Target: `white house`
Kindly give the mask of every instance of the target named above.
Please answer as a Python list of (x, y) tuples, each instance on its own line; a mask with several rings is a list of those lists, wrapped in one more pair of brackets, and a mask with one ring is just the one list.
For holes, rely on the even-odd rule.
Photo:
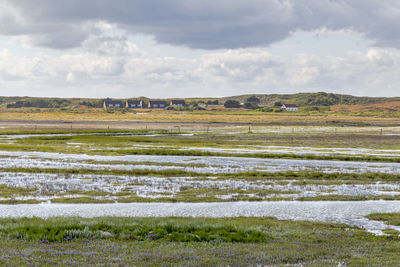
[(298, 110), (298, 106), (295, 104), (283, 104), (281, 108), (283, 110), (297, 112)]

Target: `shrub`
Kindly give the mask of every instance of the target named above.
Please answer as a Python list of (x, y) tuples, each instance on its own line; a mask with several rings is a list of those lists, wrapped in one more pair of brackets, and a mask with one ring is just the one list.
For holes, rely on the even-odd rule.
[(310, 112), (313, 111), (329, 111), (330, 109), (330, 107), (328, 106), (304, 106), (306, 107), (302, 107), (302, 111)]
[(250, 96), (252, 97), (247, 98), (247, 102), (258, 104), (256, 103), (260, 103), (260, 99), (255, 96)]
[(225, 107), (228, 108), (240, 108), (241, 106), (239, 102), (235, 100), (227, 100), (224, 104)]
[(258, 109), (258, 111), (265, 112), (272, 112), (275, 110), (273, 108), (269, 107), (264, 107), (260, 109)]
[(219, 101), (217, 100), (211, 101), (213, 100), (208, 100), (207, 103), (209, 105), (219, 105)]
[(244, 108), (249, 109), (257, 109), (258, 107), (256, 103), (247, 102), (244, 104)]
[(274, 107), (281, 107), (283, 105), (282, 102), (279, 101), (274, 103)]

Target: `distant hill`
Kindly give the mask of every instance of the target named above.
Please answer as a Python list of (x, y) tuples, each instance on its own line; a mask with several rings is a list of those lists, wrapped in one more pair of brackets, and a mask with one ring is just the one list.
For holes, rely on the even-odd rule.
[(400, 100), (400, 97), (360, 97), (349, 95), (344, 95), (331, 93), (320, 92), (316, 93), (306, 93), (288, 94), (250, 95), (244, 95), (228, 97), (221, 98), (221, 102), (225, 102), (227, 100), (236, 100), (244, 104), (250, 96), (256, 96), (260, 100), (260, 104), (273, 106), (277, 102), (284, 103), (296, 104), (300, 106), (322, 106), (345, 105), (361, 105), (382, 103), (398, 101)]
[(0, 106), (4, 107), (15, 108), (29, 107), (42, 108), (56, 108), (69, 107), (79, 105), (85, 105), (91, 107), (102, 107), (103, 101), (99, 99), (70, 98), (56, 98), (34, 97), (0, 97)]
[(344, 112), (351, 112), (376, 111), (380, 111), (399, 112), (400, 110), (400, 101), (392, 101), (394, 102), (375, 103), (371, 104), (349, 105), (338, 105), (331, 107), (332, 112), (333, 111)]
[[(219, 98), (186, 98), (187, 103), (205, 103), (217, 100), (219, 104), (223, 104), (226, 100), (235, 100), (241, 103), (246, 103), (248, 98), (254, 96), (260, 100), (258, 104), (272, 106), (284, 103), (296, 104), (300, 106), (325, 106), (348, 105), (367, 105), (385, 103), (400, 101), (400, 97), (360, 97), (349, 95), (344, 95), (331, 93), (319, 92), (317, 93), (278, 94), (255, 94), (243, 95)], [(25, 107), (48, 108), (58, 108), (80, 106), (84, 106), (98, 108), (102, 107), (103, 99), (77, 98), (52, 98), (30, 97), (0, 97), (0, 106), (3, 107), (16, 108)], [(137, 98), (115, 98), (120, 100), (135, 99), (141, 99), (146, 101), (149, 99), (145, 97), (141, 97)]]

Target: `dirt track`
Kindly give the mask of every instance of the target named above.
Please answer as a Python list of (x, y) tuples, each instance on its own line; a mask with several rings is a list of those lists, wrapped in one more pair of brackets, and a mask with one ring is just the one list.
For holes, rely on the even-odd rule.
[(69, 121), (47, 120), (37, 120), (33, 121), (27, 120), (0, 120), (0, 126), (17, 127), (63, 127), (61, 128), (75, 127), (79, 128), (84, 127), (114, 127), (121, 128), (125, 127), (129, 128), (136, 127), (172, 127), (185, 126), (189, 127), (204, 126), (241, 126), (252, 125), (256, 126), (281, 125), (298, 125), (295, 123), (241, 123), (217, 122), (160, 122), (126, 121)]
[(185, 127), (218, 126), (228, 126), (263, 125), (272, 125), (267, 123), (263, 124), (234, 123), (228, 123), (220, 122), (216, 123), (200, 122), (152, 122), (130, 121), (68, 121), (46, 120), (37, 120), (33, 121), (23, 120), (0, 120), (0, 127), (34, 127), (39, 127), (74, 128), (132, 128), (137, 127), (141, 128), (146, 127)]
[(350, 122), (330, 123), (324, 123), (312, 122), (308, 123), (302, 122), (286, 122), (254, 123), (232, 122), (168, 122), (156, 121), (152, 122), (136, 121), (72, 121), (50, 120), (0, 120), (0, 127), (5, 127), (16, 128), (20, 127), (27, 128), (37, 128), (35, 127), (44, 128), (48, 127), (63, 128), (135, 128), (152, 127), (150, 128), (165, 127), (208, 127), (206, 126), (214, 127), (235, 126), (377, 126), (381, 127), (388, 126), (399, 126), (396, 124), (377, 123), (371, 124), (366, 123), (363, 125), (360, 123), (355, 124)]

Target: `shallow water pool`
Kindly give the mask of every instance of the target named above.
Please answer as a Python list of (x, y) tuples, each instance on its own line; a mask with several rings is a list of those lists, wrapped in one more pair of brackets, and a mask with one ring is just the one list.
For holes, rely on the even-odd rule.
[(279, 219), (290, 220), (300, 220), (344, 223), (353, 226), (361, 227), (371, 232), (379, 234), (384, 229), (388, 228), (400, 230), (400, 227), (386, 225), (382, 222), (368, 220), (364, 216), (373, 213), (396, 213), (400, 212), (400, 201), (330, 201), (308, 202), (287, 201), (285, 202), (236, 202), (214, 203), (140, 203), (118, 204), (33, 204), (11, 205), (0, 205), (0, 217), (39, 217), (43, 218), (61, 216), (99, 217), (104, 216), (139, 217), (168, 217), (172, 216), (181, 217), (261, 217), (272, 216)]

